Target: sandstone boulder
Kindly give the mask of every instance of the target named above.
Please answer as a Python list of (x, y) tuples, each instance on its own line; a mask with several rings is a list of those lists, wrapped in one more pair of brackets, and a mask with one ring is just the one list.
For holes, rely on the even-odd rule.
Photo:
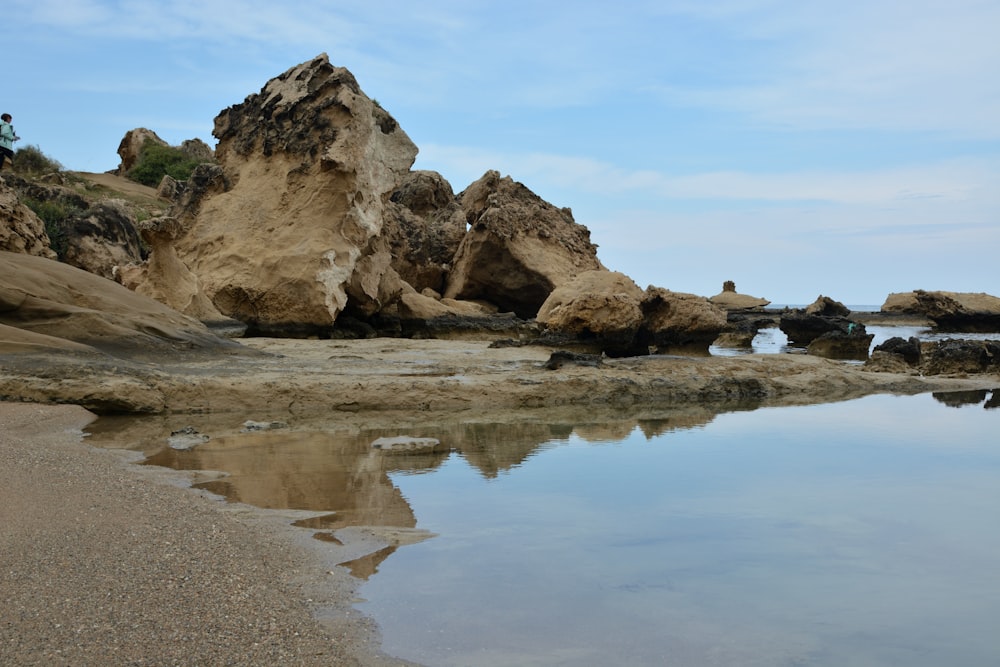
[[(147, 264), (141, 267), (135, 264), (125, 264), (117, 268), (116, 277), (119, 282), (130, 289), (158, 301), (183, 314), (194, 318), (216, 330), (234, 335), (242, 334), (246, 328), (235, 320), (223, 316), (214, 305), (204, 294), (198, 278), (178, 259), (173, 245), (180, 228), (178, 221), (170, 217), (159, 217), (146, 220), (139, 224), (139, 230), (151, 253)], [(163, 277), (159, 282), (144, 281), (142, 276), (147, 272)]]
[(593, 342), (597, 347), (611, 356), (624, 356), (636, 353), (635, 338), (643, 322), (642, 301), (645, 293), (625, 274), (603, 270), (591, 270), (580, 273), (562, 285), (555, 288), (538, 310), (537, 321), (550, 331), (576, 338), (584, 342)]
[(676, 292), (663, 288), (651, 286), (646, 289), (642, 302), (643, 323), (639, 336), (640, 346), (654, 348), (659, 354), (682, 349), (699, 349), (705, 352), (726, 328), (727, 322), (726, 312), (703, 297), (691, 294)]
[(930, 319), (938, 330), (953, 332), (977, 332), (981, 333), (1000, 332), (1000, 298), (984, 293), (957, 293), (953, 292), (916, 290), (912, 292), (890, 294), (881, 309), (884, 313), (918, 314)]
[(175, 312), (157, 301), (135, 293), (112, 281), (60, 262), (28, 255), (0, 252), (0, 275), (6, 276), (0, 291), (0, 324), (9, 328), (0, 333), (0, 353), (20, 352), (51, 348), (77, 351), (88, 349), (105, 354), (130, 358), (156, 357), (165, 354), (233, 350), (239, 346), (212, 334), (200, 322)]
[[(200, 166), (171, 212), (179, 226), (173, 245), (177, 260), (197, 278), (205, 295), (223, 315), (241, 320), (258, 332), (290, 335), (328, 332), (350, 299), (358, 310), (371, 313), (387, 305), (385, 299), (398, 298), (402, 288), (387, 244), (374, 242), (382, 231), (388, 197), (408, 173), (417, 149), (391, 116), (363, 93), (354, 77), (346, 69), (333, 67), (324, 53), (273, 78), (259, 92), (220, 113), (215, 120), (217, 166)], [(153, 261), (136, 283), (148, 281), (167, 291), (171, 277), (156, 273)]]
[(811, 341), (807, 347), (807, 352), (812, 355), (831, 359), (850, 360), (868, 360), (871, 342), (874, 338), (874, 334), (868, 334), (863, 324), (859, 323), (851, 323), (846, 332), (841, 330), (834, 330), (824, 333)]
[(98, 202), (64, 222), (64, 231), (70, 238), (62, 255), (62, 261), (105, 278), (114, 279), (116, 266), (142, 261), (142, 248), (134, 217), (122, 200), (113, 199)]
[(805, 315), (828, 317), (847, 317), (851, 312), (844, 304), (826, 296), (820, 295), (815, 301), (804, 309)]
[(772, 303), (768, 300), (748, 295), (740, 294), (736, 291), (736, 287), (734, 281), (725, 281), (723, 285), (723, 290), (718, 294), (709, 298), (710, 302), (727, 310), (746, 310), (762, 308)]
[(120, 143), (117, 152), (122, 161), (116, 171), (119, 176), (126, 177), (128, 173), (138, 162), (143, 148), (148, 141), (165, 146), (170, 145), (158, 136), (154, 131), (146, 128), (137, 128), (127, 132)]
[(589, 230), (575, 222), (569, 209), (556, 207), (544, 201), (523, 185), (490, 170), (458, 196), (469, 228), (457, 252), (444, 295), (456, 299), (485, 299), (523, 318), (533, 318), (555, 288), (568, 282), (580, 272), (604, 269), (597, 258), (596, 246), (590, 241)]
[(430, 289), (443, 294), (447, 274), (466, 231), (465, 216), (449, 183), (439, 173), (428, 171), (414, 171), (409, 173), (391, 194), (383, 233), (387, 238), (393, 267), (402, 279), (418, 291)]
[(0, 181), (0, 251), (28, 254), (55, 259), (57, 255), (50, 247), (50, 240), (43, 221), (29, 208), (21, 202), (17, 191), (4, 181)]

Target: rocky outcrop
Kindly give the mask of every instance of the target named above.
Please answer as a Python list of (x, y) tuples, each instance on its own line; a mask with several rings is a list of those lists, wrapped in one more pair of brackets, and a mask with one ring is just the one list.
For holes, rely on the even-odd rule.
[(831, 359), (852, 360), (867, 360), (869, 356), (869, 350), (875, 334), (868, 334), (863, 323), (848, 323), (847, 331), (837, 330), (829, 331), (812, 340), (806, 348), (809, 354)]
[(167, 142), (162, 139), (152, 130), (145, 128), (137, 128), (127, 132), (120, 143), (117, 152), (122, 160), (116, 171), (117, 175), (125, 177), (128, 173), (139, 161), (143, 148), (148, 141), (159, 145), (168, 146)]
[(50, 247), (50, 240), (43, 221), (29, 208), (21, 202), (18, 192), (4, 181), (0, 181), (0, 251), (35, 255), (54, 259), (57, 255)]
[(458, 299), (485, 299), (523, 318), (533, 318), (553, 290), (582, 272), (604, 268), (597, 259), (597, 248), (590, 240), (589, 230), (575, 222), (569, 209), (556, 207), (544, 201), (523, 185), (491, 170), (458, 196), (469, 227), (455, 258), (443, 296)]
[[(215, 120), (217, 168), (199, 167), (172, 212), (179, 224), (173, 246), (178, 261), (197, 278), (205, 295), (223, 315), (241, 320), (258, 332), (291, 335), (328, 332), (349, 303), (358, 313), (375, 313), (402, 293), (401, 280), (392, 265), (391, 247), (381, 237), (389, 196), (404, 179), (418, 151), (393, 118), (364, 94), (349, 71), (331, 65), (325, 54), (292, 68), (269, 82), (259, 92), (220, 113)], [(167, 288), (169, 276), (157, 274), (152, 261), (135, 283), (148, 282)]]
[(925, 376), (935, 376), (942, 375), (961, 376), (983, 374), (1000, 374), (1000, 340), (974, 340), (948, 339), (940, 341), (921, 342), (914, 337), (905, 342), (900, 338), (893, 338), (876, 347), (865, 367), (872, 370), (894, 372), (901, 372), (905, 370)]
[(819, 337), (829, 333), (848, 335), (861, 325), (846, 319), (851, 312), (842, 304), (822, 295), (815, 302), (804, 309), (796, 309), (782, 313), (779, 320), (779, 327), (792, 345), (807, 346)]
[(406, 175), (389, 197), (383, 234), (387, 240), (393, 268), (417, 293), (429, 288), (440, 294), (444, 291), (446, 277), (466, 231), (465, 213), (461, 209), (450, 184), (438, 173), (430, 171), (413, 171)]
[(30, 255), (0, 252), (0, 275), (6, 276), (0, 292), (0, 352), (35, 352), (45, 350), (79, 352), (89, 350), (94, 354), (135, 359), (155, 357), (162, 361), (175, 354), (188, 354), (200, 351), (222, 352), (236, 349), (234, 344), (212, 334), (200, 322), (175, 312), (157, 301), (135, 293), (119, 284), (66, 264)]
[(890, 294), (881, 308), (882, 312), (890, 313), (917, 314), (924, 316), (931, 320), (937, 329), (950, 332), (983, 333), (1000, 332), (1000, 298), (984, 293), (961, 293), (917, 290), (912, 292)]
[(104, 200), (67, 219), (62, 228), (72, 241), (67, 243), (61, 258), (63, 262), (109, 279), (114, 279), (115, 267), (140, 261), (143, 253), (134, 217), (122, 200)]
[(727, 310), (750, 310), (762, 308), (772, 303), (765, 299), (737, 293), (734, 281), (724, 281), (722, 292), (709, 298), (710, 302)]
[(629, 356), (639, 353), (636, 337), (643, 322), (643, 312), (642, 307), (644, 292), (626, 275), (616, 272), (593, 270), (580, 273), (568, 282), (554, 289), (538, 311), (536, 320), (550, 331), (574, 338), (585, 344), (590, 344), (611, 356)]
[(610, 356), (637, 356), (680, 349), (701, 348), (706, 350), (726, 326), (726, 313), (703, 297), (676, 292), (653, 286), (644, 291), (624, 274), (602, 270), (581, 273), (564, 285), (555, 289), (539, 310), (537, 320), (549, 331), (568, 336), (576, 342), (589, 343)]
[(663, 288), (651, 286), (646, 290), (642, 303), (643, 325), (639, 335), (640, 346), (651, 348), (660, 353), (690, 349), (705, 351), (727, 326), (726, 312), (701, 296), (673, 291)]
[(804, 309), (804, 313), (807, 315), (827, 317), (845, 317), (849, 316), (851, 312), (844, 304), (826, 296), (820, 295), (815, 301)]

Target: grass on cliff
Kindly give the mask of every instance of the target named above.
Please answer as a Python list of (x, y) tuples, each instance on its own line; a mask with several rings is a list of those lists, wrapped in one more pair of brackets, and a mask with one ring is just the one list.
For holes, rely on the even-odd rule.
[(205, 161), (192, 157), (179, 148), (163, 145), (147, 138), (141, 150), (138, 161), (128, 173), (130, 179), (150, 187), (158, 187), (163, 177), (167, 175), (178, 181), (184, 181), (188, 179), (195, 168)]

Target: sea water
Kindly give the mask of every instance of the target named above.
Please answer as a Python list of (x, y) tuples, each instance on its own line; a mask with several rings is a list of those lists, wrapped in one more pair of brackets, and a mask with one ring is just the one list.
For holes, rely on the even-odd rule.
[[(197, 485), (235, 500), (266, 508), (287, 508), (324, 514), (304, 524), (325, 540), (349, 526), (389, 526), (415, 531), (427, 539), (344, 564), (364, 580), (359, 608), (378, 622), (388, 654), (434, 666), (559, 665), (848, 665), (1000, 665), (1000, 530), (1000, 390), (909, 396), (877, 395), (850, 401), (806, 406), (712, 410), (703, 406), (679, 406), (658, 417), (543, 421), (534, 410), (500, 424), (475, 415), (438, 422), (434, 418), (393, 427), (282, 427), (213, 437), (189, 450), (180, 442), (145, 446), (151, 464), (226, 473)], [(426, 451), (388, 453), (371, 447), (380, 436), (436, 438), (442, 446)], [(94, 424), (92, 442), (101, 445), (101, 419)], [(143, 439), (128, 426), (126, 440)]]
[(1000, 409), (1000, 394), (975, 393), (954, 395), (874, 396), (848, 402), (722, 414), (704, 425), (649, 434), (638, 427), (623, 437), (607, 439), (577, 433), (543, 444), (514, 465), (486, 473), (462, 454), (454, 453), (429, 470), (395, 472), (389, 476), (416, 516), (416, 524), (437, 536), (400, 549), (384, 560), (363, 587), (360, 608), (380, 623), (386, 652), (429, 665), (829, 665), (986, 666), (1000, 663), (1000, 530)]

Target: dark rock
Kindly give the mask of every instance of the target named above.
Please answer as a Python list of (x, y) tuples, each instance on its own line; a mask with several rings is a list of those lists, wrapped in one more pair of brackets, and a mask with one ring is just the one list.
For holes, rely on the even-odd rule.
[(918, 366), (921, 360), (921, 342), (915, 337), (911, 337), (907, 340), (900, 337), (892, 337), (875, 347), (874, 351), (883, 352), (900, 356), (905, 362), (911, 366)]

